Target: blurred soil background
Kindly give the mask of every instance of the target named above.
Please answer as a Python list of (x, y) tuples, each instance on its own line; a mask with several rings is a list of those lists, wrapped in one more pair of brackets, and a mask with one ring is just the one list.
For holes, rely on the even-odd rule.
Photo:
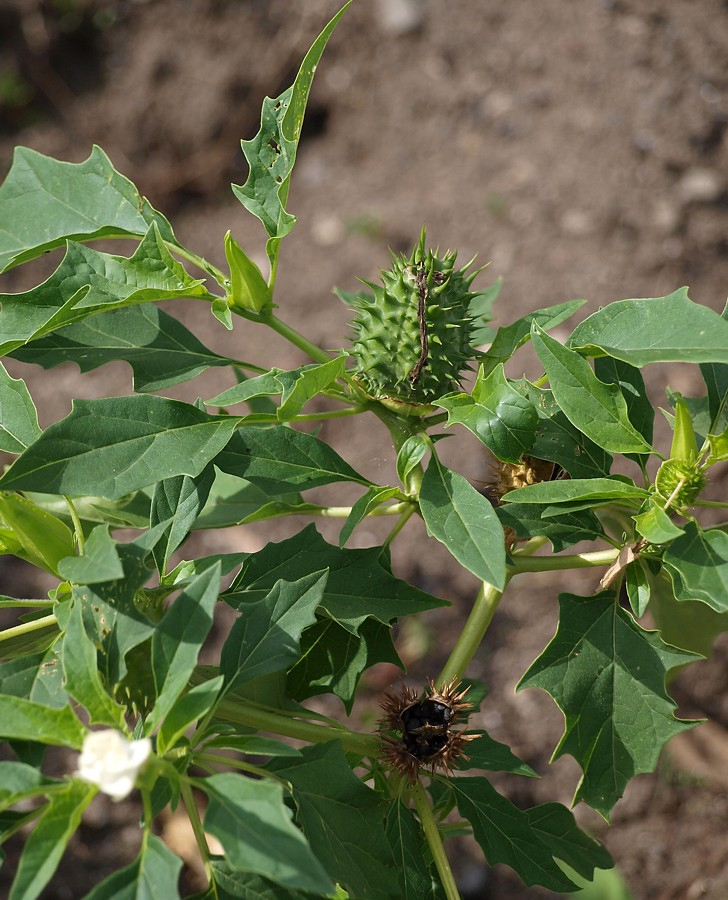
[[(491, 264), (475, 285), (504, 276), (495, 322), (505, 324), (536, 308), (580, 297), (589, 302), (569, 325), (613, 299), (665, 295), (687, 283), (693, 300), (721, 311), (728, 288), (728, 6), (724, 0), (510, 0), (355, 0), (328, 46), (314, 83), (288, 205), (300, 221), (282, 247), (277, 293), (280, 316), (332, 351), (347, 345), (349, 313), (330, 289), (356, 290), (356, 276), (374, 280), (392, 250), (409, 252), (425, 224), (429, 242)], [(338, 6), (331, 0), (107, 0), (0, 0), (0, 173), (5, 174), (18, 143), (64, 160), (81, 162), (96, 142), (172, 223), (180, 240), (221, 267), (226, 229), (263, 265), (264, 231), (235, 200), (228, 186), (247, 177), (239, 140), (256, 134), (263, 96), (275, 96), (290, 84), (308, 46)], [(719, 637), (711, 659), (694, 665), (672, 685), (683, 716), (713, 719), (673, 741), (656, 774), (635, 778), (614, 813), (611, 829), (582, 806), (575, 811), (581, 823), (604, 839), (637, 900), (725, 900), (728, 883), (728, 642)], [(470, 674), (486, 681), (490, 692), (476, 721), (545, 776), (541, 779), (496, 778), (497, 786), (519, 804), (571, 800), (580, 772), (571, 757), (548, 766), (563, 720), (548, 695), (533, 689), (516, 695), (513, 686), (554, 633), (558, 591), (593, 592), (598, 574), (523, 576), (511, 586)], [(400, 630), (397, 646), (414, 679), (437, 674), (467, 614), (477, 587), (413, 521), (394, 553), (395, 574), (453, 602), (453, 607)], [(115, 805), (96, 799), (45, 899), (77, 898), (136, 854), (138, 810), (134, 800)], [(72, 396), (95, 397), (129, 393), (132, 375), (124, 363), (81, 375), (71, 363), (48, 373), (10, 361), (10, 371), (27, 379), (45, 426), (68, 413)], [(292, 367), (305, 362), (300, 353), (241, 319), (228, 334), (203, 305), (177, 304), (176, 312), (211, 348), (259, 363)], [(383, 484), (393, 478), (393, 455), (379, 426), (353, 419), (323, 428), (323, 435), (360, 471)], [(487, 872), (477, 848), (461, 839), (456, 852), (457, 877), (468, 898), (551, 897), (547, 891), (525, 888), (503, 866)], [(301, 520), (195, 536), (187, 554), (258, 547), (298, 531)], [(482, 445), (459, 439), (445, 444), (450, 462), (479, 486), (489, 477)], [(665, 384), (688, 394), (704, 392), (687, 366), (647, 370), (655, 404), (666, 406)], [(60, 258), (55, 254), (3, 277), (1, 291), (23, 291), (49, 273)], [(371, 671), (353, 715), (370, 727), (372, 699), (395, 678), (391, 666)], [(49, 586), (29, 583), (28, 571), (5, 558), (2, 593), (29, 596)], [(181, 398), (209, 397), (231, 383), (217, 371), (168, 393)], [(165, 838), (184, 855), (191, 840), (173, 818), (163, 824)], [(386, 533), (377, 524), (358, 529), (350, 547), (378, 543)], [(511, 376), (539, 374), (527, 347), (508, 370)], [(15, 847), (0, 874), (0, 894), (13, 871)], [(713, 499), (725, 496), (725, 481), (711, 485)], [(185, 874), (188, 887), (196, 886), (193, 863)], [(353, 501), (333, 490), (316, 496)], [(337, 531), (329, 524), (320, 530), (331, 541)], [(339, 703), (325, 709), (343, 717)]]

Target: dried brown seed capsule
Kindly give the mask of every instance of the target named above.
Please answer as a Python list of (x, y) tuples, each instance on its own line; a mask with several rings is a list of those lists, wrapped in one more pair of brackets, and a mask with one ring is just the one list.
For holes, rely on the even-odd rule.
[(389, 764), (412, 784), (416, 781), (419, 768), (428, 765), (433, 773), (438, 767), (450, 774), (458, 757), (468, 758), (463, 751), (464, 745), (478, 735), (451, 730), (453, 726), (471, 706), (464, 699), (469, 687), (459, 691), (460, 684), (456, 678), (437, 689), (432, 679), (422, 696), (403, 685), (398, 693), (387, 692), (381, 705), (384, 713), (380, 721), (380, 730), (393, 733), (383, 735), (383, 753)]

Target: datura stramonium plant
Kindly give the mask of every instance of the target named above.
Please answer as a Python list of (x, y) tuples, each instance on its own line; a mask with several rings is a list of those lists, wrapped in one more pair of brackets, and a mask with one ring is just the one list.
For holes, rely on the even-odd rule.
[(448, 251), (439, 257), (438, 250), (426, 250), (424, 230), (410, 257), (393, 254), (392, 268), (381, 271), (382, 285), (364, 282), (373, 291), (373, 295), (362, 293), (347, 299), (359, 313), (353, 324), (355, 335), (352, 353), (356, 361), (357, 376), (365, 392), (395, 411), (408, 415), (422, 415), (432, 411), (431, 402), (460, 387), (460, 379), (478, 353), (471, 344), (476, 321), (470, 305), (483, 293), (470, 291), (471, 283), (481, 269), (468, 272), (473, 260), (460, 269), (455, 269), (456, 253)]

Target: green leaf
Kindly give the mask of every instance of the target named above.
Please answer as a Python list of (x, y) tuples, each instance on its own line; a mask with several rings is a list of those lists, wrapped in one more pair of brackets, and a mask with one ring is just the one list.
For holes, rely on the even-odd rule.
[(457, 768), (461, 770), (480, 769), (493, 772), (506, 772), (531, 777), (538, 777), (537, 773), (529, 766), (516, 757), (507, 745), (495, 740), (486, 733), (482, 733), (473, 740), (468, 742), (465, 747), (466, 759), (464, 754), (457, 762)]
[(181, 859), (166, 847), (162, 840), (151, 834), (143, 844), (138, 858), (130, 865), (114, 873), (98, 885), (87, 896), (83, 900), (179, 900), (178, 880), (183, 863)]
[(231, 865), (237, 870), (257, 873), (285, 886), (326, 894), (333, 892), (333, 885), (302, 834), (291, 822), (291, 813), (284, 801), (283, 790), (280, 784), (269, 780), (255, 780), (240, 775), (227, 773), (210, 776), (199, 782), (209, 799), (205, 817), (205, 829), (219, 840)]
[(649, 601), (649, 607), (657, 627), (666, 643), (707, 657), (711, 656), (713, 644), (718, 635), (728, 631), (728, 612), (716, 612), (701, 601), (676, 599), (670, 579), (664, 571), (652, 580)]
[(35, 900), (52, 877), (68, 842), (78, 827), (83, 812), (98, 790), (96, 786), (79, 781), (72, 781), (49, 796), (49, 801), (26, 842), (9, 895), (7, 900)]
[(118, 579), (123, 576), (123, 567), (119, 558), (116, 543), (110, 535), (108, 525), (100, 525), (93, 529), (86, 540), (83, 556), (69, 556), (59, 562), (58, 570), (61, 577), (75, 584), (91, 584)]
[[(212, 709), (218, 697), (224, 681), (223, 676), (218, 676), (193, 687), (177, 699), (167, 714), (158, 735), (157, 742), (157, 749), (159, 754), (164, 754), (168, 749), (173, 747), (189, 727)], [(151, 731), (149, 719), (145, 724), (145, 733)], [(156, 711), (152, 713), (156, 716)]]
[(0, 228), (0, 273), (63, 244), (68, 239), (87, 241), (92, 239), (145, 234), (153, 223), (157, 225), (164, 240), (177, 244), (168, 220), (140, 196), (132, 183), (116, 171), (103, 150), (95, 145), (88, 159), (78, 164), (61, 162), (26, 148), (16, 148), (10, 172), (0, 190), (0, 220), (12, 224), (12, 228)]
[[(297, 508), (302, 502), (300, 494), (289, 492), (275, 497), (250, 482), (235, 475), (217, 470), (206, 504), (193, 525), (195, 529), (218, 528), (250, 521), (261, 516), (266, 507), (272, 514), (271, 504), (285, 504), (287, 509)], [(311, 511), (320, 507), (312, 504)]]
[(0, 450), (15, 454), (20, 453), (36, 439), (41, 432), (38, 421), (36, 408), (25, 383), (21, 378), (13, 379), (0, 363)]
[(286, 377), (290, 373), (281, 373), (278, 379), (283, 385), (281, 404), (278, 410), (277, 416), (280, 421), (289, 421), (296, 417), (303, 407), (310, 399), (324, 391), (337, 381), (344, 373), (346, 361), (346, 356), (340, 356), (322, 364), (303, 367), (296, 373), (296, 380), (289, 381)]
[(424, 838), (413, 812), (400, 801), (397, 800), (390, 805), (385, 824), (385, 832), (392, 849), (397, 866), (400, 871), (399, 883), (401, 900), (434, 900), (442, 896), (442, 889), (425, 862), (428, 852)]
[(377, 900), (401, 896), (392, 851), (382, 827), (387, 808), (375, 791), (365, 786), (352, 772), (339, 742), (331, 742), (302, 749), (302, 759), (272, 761), (267, 768), (291, 784), (297, 811), (297, 819), (312, 848), (333, 880), (345, 887), (351, 896)]
[(634, 517), (636, 531), (649, 542), (655, 544), (668, 543), (684, 533), (684, 529), (676, 525), (662, 507), (657, 504), (654, 500), (650, 499), (647, 504), (646, 509)]
[[(220, 393), (209, 400), (205, 401), (206, 406), (228, 406), (247, 401), (255, 398), (279, 395), (283, 392), (284, 384), (277, 378), (285, 371), (274, 367), (267, 372), (244, 380)], [(306, 367), (300, 367), (288, 374), (300, 373)]]
[(639, 367), (655, 362), (728, 363), (728, 322), (709, 308), (692, 302), (688, 297), (688, 288), (684, 287), (665, 297), (625, 300), (611, 303), (579, 324), (569, 339), (569, 347), (591, 356), (608, 355)]
[(47, 429), (11, 466), (0, 479), (0, 488), (78, 495), (95, 495), (115, 499), (163, 479), (183, 474), (197, 476), (229, 441), (238, 421), (234, 418), (210, 416), (191, 405), (160, 396), (135, 396), (75, 402), (71, 414)]
[(11, 492), (0, 492), (0, 552), (7, 552), (26, 560), (39, 568), (58, 575), (61, 560), (75, 552), (72, 532), (65, 524), (52, 514), (40, 508), (27, 498)]
[(480, 371), (471, 395), (461, 393), (448, 395), (434, 402), (434, 405), (444, 408), (448, 414), (447, 425), (462, 424), (476, 435), (498, 459), (514, 463), (519, 462), (522, 455), (530, 450), (534, 442), (538, 419), (538, 415), (532, 403), (508, 383), (501, 364), (486, 376)]
[(53, 275), (37, 287), (21, 294), (0, 294), (3, 312), (0, 334), (0, 353), (4, 354), (48, 333), (97, 313), (149, 301), (208, 295), (201, 281), (192, 279), (166, 249), (157, 228), (154, 224), (131, 258), (112, 256), (81, 245), (69, 242), (63, 261)]
[(204, 743), (205, 751), (209, 748), (222, 748), (234, 750), (245, 755), (249, 755), (277, 757), (301, 757), (301, 752), (297, 749), (276, 739), (246, 734), (221, 734)]
[(225, 677), (227, 689), (270, 673), (286, 669), (300, 656), (300, 633), (315, 621), (315, 611), (321, 602), (326, 584), (327, 573), (319, 571), (295, 580), (278, 580), (266, 597), (256, 603), (246, 605), (230, 631), (221, 652), (220, 671)]
[(582, 540), (595, 540), (604, 535), (602, 524), (591, 509), (560, 511), (559, 506), (551, 506), (547, 503), (539, 504), (509, 502), (494, 509), (503, 527), (511, 528), (519, 538), (529, 539), (541, 535), (548, 537), (556, 554)]
[[(631, 608), (636, 618), (643, 616), (651, 599), (654, 586), (654, 578), (648, 561), (638, 557), (634, 562), (627, 566), (625, 573), (625, 585)], [(682, 646), (678, 642), (675, 646)], [(676, 643), (668, 640), (667, 643)]]
[(69, 704), (69, 700), (62, 686), (62, 670), (58, 654), (58, 642), (57, 643), (44, 652), (23, 655), (16, 659), (6, 659), (0, 663), (0, 693), (28, 699), (47, 707), (60, 708)]
[(481, 494), (462, 476), (444, 467), (434, 454), (422, 480), (419, 499), (421, 512), (429, 534), (445, 545), (450, 552), (462, 565), (479, 578), (500, 590), (504, 588), (506, 575), (503, 529), (493, 508), (487, 499)]
[(696, 659), (695, 655), (664, 644), (657, 633), (643, 630), (628, 612), (621, 608), (611, 593), (606, 592), (593, 597), (581, 597), (565, 593), (559, 596), (560, 615), (557, 632), (550, 643), (521, 679), (517, 688), (540, 687), (552, 696), (565, 716), (565, 732), (554, 753), (554, 758), (570, 753), (583, 769), (583, 777), (573, 801), (584, 800), (606, 818), (632, 776), (653, 770), (663, 745), (672, 736), (696, 724), (674, 718), (674, 704), (665, 691), (665, 676), (670, 669)]
[(403, 484), (407, 483), (408, 476), (419, 463), (427, 452), (429, 448), (426, 438), (420, 433), (409, 436), (402, 444), (398, 453), (396, 467), (397, 465), (397, 474)]
[(332, 33), (349, 4), (347, 3), (330, 21), (308, 51), (292, 86), (275, 99), (266, 98), (263, 103), (260, 130), (253, 140), (242, 142), (243, 151), (249, 166), (249, 174), (244, 185), (232, 185), (233, 192), (244, 207), (261, 221), (270, 237), (266, 248), (274, 273), (280, 241), (290, 232), (297, 219), (284, 209), (288, 198), (291, 173), (294, 165), (309, 93), (318, 62)]
[(718, 462), (728, 460), (728, 428), (719, 435), (708, 434), (706, 437), (710, 448), (710, 452), (706, 462), (707, 465), (712, 465)]
[(688, 522), (684, 528), (684, 533), (678, 537), (668, 546), (663, 555), (663, 562), (673, 580), (676, 599), (681, 600), (699, 600), (718, 612), (728, 612), (728, 534), (719, 529), (702, 530), (695, 522)]
[(63, 746), (80, 750), (86, 730), (69, 706), (58, 709), (49, 707), (18, 697), (0, 695), (0, 736), (12, 740), (29, 740), (56, 746)]
[(649, 496), (648, 492), (630, 482), (609, 478), (575, 479), (536, 483), (506, 493), (502, 499), (506, 502), (546, 504), (572, 503), (579, 501), (587, 501), (591, 504), (616, 500), (625, 502), (634, 501), (641, 502)]
[(313, 895), (307, 891), (299, 891), (291, 888), (283, 887), (254, 873), (238, 871), (234, 869), (223, 860), (218, 858), (213, 858), (211, 862), (214, 884), (211, 892), (196, 896), (190, 900), (313, 900)]
[(534, 832), (541, 837), (544, 844), (550, 848), (555, 858), (564, 862), (580, 875), (589, 880), (594, 879), (595, 869), (608, 869), (613, 867), (614, 863), (608, 851), (586, 833), (578, 828), (574, 816), (566, 807), (559, 803), (547, 803), (525, 810), (529, 823)]
[(574, 478), (587, 478), (598, 477), (609, 474), (612, 462), (612, 456), (577, 429), (565, 416), (554, 399), (551, 390), (542, 390), (526, 382), (520, 382), (519, 387), (535, 406), (539, 416), (539, 421), (534, 443), (529, 454), (536, 458), (552, 461), (558, 464)]
[(152, 666), (157, 697), (154, 707), (147, 719), (146, 728), (153, 729), (166, 717), (185, 688), (196, 665), (199, 653), (213, 624), (213, 614), (220, 588), (221, 568), (219, 563), (203, 572), (190, 582), (168, 610), (154, 631), (152, 638)]
[(13, 358), (49, 369), (66, 362), (75, 362), (83, 373), (113, 361), (124, 360), (133, 368), (135, 392), (155, 392), (188, 380), (210, 368), (234, 364), (238, 361), (211, 352), (179, 321), (156, 307), (153, 303), (143, 303), (99, 314), (59, 329), (15, 350), (10, 354)]
[(258, 428), (251, 426), (242, 426), (237, 432), (226, 448), (215, 459), (215, 464), (223, 471), (245, 478), (263, 490), (275, 494), (293, 490), (305, 490), (335, 482), (350, 481), (367, 486), (371, 483), (357, 473), (333, 450), (324, 442), (309, 434), (295, 431), (289, 427)]
[(500, 365), (505, 363), (514, 354), (516, 350), (530, 339), (532, 322), (536, 322), (543, 330), (548, 331), (555, 327), (575, 313), (587, 301), (581, 300), (575, 300), (545, 308), (537, 309), (507, 326), (498, 328), (492, 343), (486, 352), (481, 362), (481, 370), (483, 377), (488, 375)]
[[(142, 602), (144, 595), (142, 589), (150, 574), (146, 565), (147, 551), (134, 544), (118, 545), (119, 556), (124, 570), (124, 576), (118, 580), (73, 588), (74, 603), (82, 604), (84, 623), (89, 634), (100, 649), (98, 665), (107, 683), (114, 687), (123, 680), (127, 672), (126, 655), (151, 637), (155, 626), (145, 613)], [(149, 667), (148, 653), (136, 663)], [(140, 681), (144, 672), (139, 670), (134, 676)]]
[(342, 548), (359, 523), (385, 502), (400, 494), (399, 488), (386, 487), (371, 485), (363, 496), (358, 499), (352, 507), (349, 515), (341, 530), (339, 537), (339, 544)]
[(531, 825), (528, 812), (519, 809), (495, 790), (487, 779), (478, 776), (465, 778), (456, 777), (449, 780), (454, 791), (458, 808), (462, 816), (469, 820), (473, 828), (473, 835), (480, 846), (490, 866), (500, 863), (505, 863), (515, 870), (527, 886), (538, 884), (555, 891), (572, 891), (576, 886), (564, 873), (554, 859), (556, 852)]
[[(724, 410), (728, 396), (728, 365), (717, 363), (700, 363), (700, 370), (707, 388), (709, 411), (712, 423), (716, 426)], [(724, 320), (728, 320), (728, 301), (721, 315)]]
[(207, 466), (196, 478), (185, 475), (179, 475), (159, 482), (155, 485), (150, 512), (150, 528), (164, 523), (164, 529), (153, 550), (155, 561), (160, 574), (165, 572), (171, 555), (184, 541), (195, 524), (198, 515), (207, 500), (214, 481), (215, 475), (213, 466)]
[(241, 247), (228, 230), (224, 239), (225, 253), (230, 272), (230, 304), (234, 307), (258, 313), (272, 306), (272, 300), (269, 288), (256, 264), (247, 256)]
[(126, 709), (115, 701), (103, 681), (98, 668), (97, 647), (88, 635), (84, 624), (82, 605), (78, 601), (73, 603), (72, 610), (66, 626), (61, 659), (63, 668), (65, 689), (87, 710), (90, 724), (103, 724), (118, 729), (124, 729)]
[(6, 761), (0, 761), (0, 806), (5, 807), (12, 805), (17, 802), (14, 798), (23, 799), (29, 796), (44, 793), (44, 789), (49, 785), (60, 784), (57, 780), (47, 777), (35, 767), (20, 762)]
[(241, 572), (223, 597), (232, 606), (243, 608), (243, 604), (259, 601), (281, 577), (287, 580), (298, 579), (324, 569), (330, 570), (320, 607), (333, 619), (353, 634), (357, 634), (363, 622), (370, 616), (387, 626), (396, 618), (449, 604), (394, 578), (381, 564), (380, 548), (346, 550), (330, 545), (320, 535), (314, 526), (310, 525), (292, 537), (277, 544), (271, 543), (246, 561)]
[(628, 419), (635, 428), (650, 445), (652, 442), (655, 410), (647, 394), (645, 383), (639, 370), (625, 362), (608, 356), (595, 358), (594, 365), (595, 375), (601, 382), (618, 386), (626, 402)]
[(328, 617), (323, 617), (301, 634), (301, 658), (288, 670), (286, 682), (286, 693), (298, 702), (323, 693), (333, 693), (341, 699), (350, 714), (361, 673), (367, 668), (383, 661), (404, 668), (393, 645), (390, 627), (372, 618), (366, 619), (359, 628), (357, 634), (353, 634)]
[(652, 449), (650, 445), (634, 427), (629, 420), (626, 399), (617, 385), (603, 383), (596, 377), (589, 364), (580, 354), (567, 348), (547, 335), (534, 323), (532, 327), (532, 341), (546, 372), (554, 398), (566, 416), (576, 428), (608, 452), (637, 453), (650, 453)]

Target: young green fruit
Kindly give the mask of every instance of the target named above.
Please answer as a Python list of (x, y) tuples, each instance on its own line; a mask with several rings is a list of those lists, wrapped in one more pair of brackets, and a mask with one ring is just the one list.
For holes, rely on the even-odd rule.
[(470, 286), (479, 270), (467, 274), (471, 262), (459, 270), (455, 269), (456, 254), (448, 251), (441, 257), (431, 250), (425, 250), (424, 230), (410, 257), (394, 255), (391, 269), (381, 270), (382, 285), (365, 282), (374, 295), (362, 294), (347, 298), (359, 312), (353, 324), (355, 335), (352, 352), (356, 362), (357, 376), (367, 394), (398, 412), (409, 415), (422, 415), (433, 410), (429, 404), (450, 391), (458, 389), (461, 377), (477, 354), (471, 345), (475, 322), (470, 310), (473, 299), (481, 295), (470, 291)]

